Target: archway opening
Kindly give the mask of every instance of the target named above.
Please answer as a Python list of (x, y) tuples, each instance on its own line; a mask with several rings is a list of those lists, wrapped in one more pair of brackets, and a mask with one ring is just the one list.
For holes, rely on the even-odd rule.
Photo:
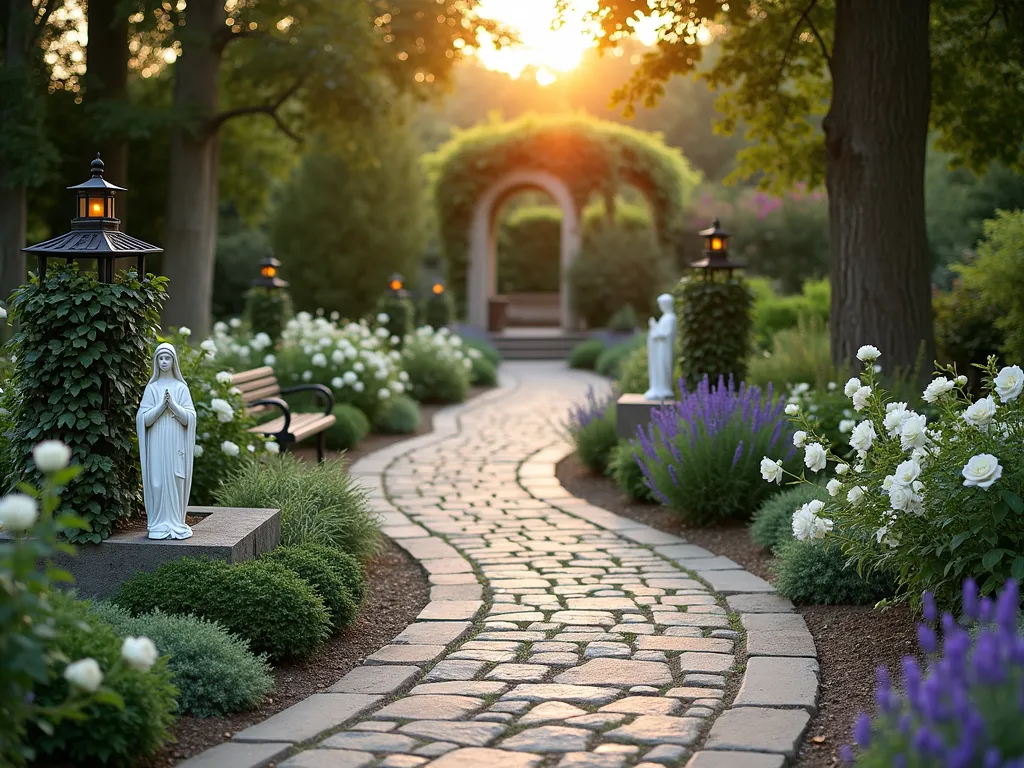
[(551, 328), (561, 326), (561, 242), (562, 212), (549, 195), (540, 189), (521, 189), (508, 195), (497, 207), (494, 214), (496, 233), (495, 242), (497, 297), (506, 300), (506, 328)]
[[(547, 172), (530, 170), (509, 173), (492, 185), (478, 200), (474, 212), (469, 245), (467, 305), (469, 323), (497, 332), (508, 327), (545, 327), (569, 330), (578, 327), (572, 309), (571, 289), (568, 279), (569, 269), (580, 248), (579, 213), (568, 187), (561, 179)], [(557, 251), (557, 291), (534, 289), (548, 286), (554, 269), (545, 263), (542, 276), (528, 266), (518, 276), (514, 269), (501, 272), (498, 261), (500, 221), (502, 212), (509, 207), (514, 217), (524, 201), (527, 205), (545, 200), (559, 212)], [(525, 253), (520, 255), (520, 262), (538, 258), (537, 254)], [(517, 206), (515, 198), (523, 198)]]

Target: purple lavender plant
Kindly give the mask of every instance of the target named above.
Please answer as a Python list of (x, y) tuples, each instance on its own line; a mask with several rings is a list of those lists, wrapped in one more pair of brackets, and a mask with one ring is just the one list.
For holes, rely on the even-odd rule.
[(576, 452), (582, 463), (595, 473), (603, 474), (607, 469), (611, 454), (618, 442), (615, 419), (615, 406), (616, 396), (614, 392), (600, 396), (590, 387), (585, 401), (573, 405), (566, 419), (563, 423), (563, 427), (576, 448)]
[[(839, 751), (844, 764), (877, 768), (900, 765), (915, 768), (1024, 768), (1024, 640), (1019, 629), (1020, 593), (1016, 581), (1008, 580), (996, 601), (979, 597), (975, 582), (969, 578), (963, 585), (964, 614), (959, 623), (947, 612), (938, 620), (933, 596), (926, 592), (924, 601), (926, 623), (919, 626), (920, 645), (929, 660), (926, 671), (912, 655), (902, 659), (903, 691), (894, 692), (887, 669), (879, 667), (876, 700), (878, 711), (874, 720), (862, 713), (853, 728), (855, 748), (847, 745)], [(938, 635), (942, 636), (940, 654)]]
[(616, 395), (613, 391), (599, 397), (594, 388), (590, 386), (584, 401), (573, 404), (563, 426), (570, 436), (574, 436), (598, 419), (603, 419), (616, 399)]
[(764, 456), (782, 456), (787, 469), (794, 469), (795, 450), (792, 445), (792, 427), (784, 415), (785, 398), (775, 397), (771, 385), (763, 393), (758, 387), (742, 384), (737, 388), (730, 377), (727, 383), (721, 376), (714, 387), (706, 375), (693, 392), (687, 393), (679, 402), (655, 409), (650, 426), (637, 432), (638, 450), (637, 459), (647, 484), (658, 500), (676, 510), (689, 521), (700, 524), (729, 520), (746, 519), (774, 489), (761, 478), (759, 464)]

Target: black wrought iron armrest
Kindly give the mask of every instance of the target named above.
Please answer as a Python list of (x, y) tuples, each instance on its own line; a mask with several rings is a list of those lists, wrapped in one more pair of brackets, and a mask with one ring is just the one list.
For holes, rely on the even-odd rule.
[(333, 411), (335, 402), (333, 392), (329, 387), (321, 384), (302, 384), (280, 389), (282, 395), (303, 391), (311, 391), (323, 396), (327, 404), (323, 415), (330, 415)]
[(263, 406), (274, 406), (280, 409), (284, 418), (284, 422), (283, 427), (279, 434), (284, 434), (289, 433), (291, 414), (290, 408), (286, 402), (280, 398), (275, 397), (271, 397), (247, 403), (248, 407)]

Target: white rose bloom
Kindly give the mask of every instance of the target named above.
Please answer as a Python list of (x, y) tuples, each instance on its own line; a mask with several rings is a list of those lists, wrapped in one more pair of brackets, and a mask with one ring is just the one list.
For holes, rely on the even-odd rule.
[(869, 386), (862, 386), (856, 391), (852, 397), (853, 404), (856, 411), (861, 411), (867, 406), (869, 399), (872, 394), (872, 388)]
[(103, 681), (103, 674), (96, 660), (92, 658), (85, 658), (69, 664), (65, 669), (64, 677), (71, 685), (90, 693), (95, 692), (99, 689)]
[(833, 520), (819, 516), (815, 516), (812, 523), (811, 538), (816, 539), (823, 539), (825, 535), (833, 530), (834, 526)]
[(845, 434), (851, 433), (857, 423), (855, 419), (844, 419), (840, 421), (838, 427), (840, 433)]
[(913, 499), (913, 493), (911, 489), (905, 486), (898, 484), (893, 484), (887, 491), (890, 501), (890, 506), (895, 510), (905, 511), (910, 505)]
[(405, 383), (409, 382), (409, 374), (404, 370), (399, 372), (399, 380)]
[(241, 320), (238, 318), (232, 318), (228, 321), (231, 328), (236, 329), (240, 328), (242, 324)]
[(335, 310), (330, 313), (329, 318), (333, 321), (337, 322), (340, 318), (340, 314), (339, 312)]
[(238, 353), (241, 358), (246, 359), (250, 356), (250, 352), (251, 352), (250, 348), (246, 345), (241, 345), (238, 350)]
[(964, 481), (963, 485), (967, 487), (977, 487), (987, 490), (1002, 476), (1002, 468), (996, 457), (990, 454), (979, 454), (971, 458), (962, 470)]
[(987, 426), (995, 414), (997, 407), (995, 402), (991, 396), (987, 396), (978, 400), (970, 405), (962, 414), (963, 419), (969, 424), (980, 428)]
[(829, 381), (831, 382), (828, 382), (827, 387), (828, 391), (835, 391), (837, 388), (837, 383), (833, 381)]
[(211, 408), (217, 415), (218, 420), (223, 423), (227, 423), (232, 421), (234, 416), (234, 411), (231, 405), (225, 400), (218, 398), (214, 398), (211, 402)]
[(921, 471), (921, 467), (916, 460), (911, 459), (903, 462), (897, 467), (894, 474), (895, 482), (908, 487), (912, 487), (920, 475)]
[(332, 353), (331, 360), (335, 365), (339, 365), (345, 362), (345, 353), (338, 349), (335, 349)]
[(390, 337), (390, 334), (387, 328), (381, 327), (376, 330), (375, 334), (378, 338), (385, 339)]
[(397, 394), (401, 394), (405, 392), (405, 386), (403, 383), (397, 381), (392, 383), (388, 386)]
[(258, 343), (262, 347), (270, 346), (272, 343), (272, 341), (268, 334), (264, 332), (259, 332), (254, 339), (254, 343)]
[(825, 468), (827, 460), (827, 454), (825, 448), (819, 443), (812, 443), (806, 447), (805, 451), (804, 462), (808, 469), (815, 472), (821, 471)]
[(256, 448), (254, 444), (250, 444), (247, 446), (247, 450), (251, 453), (255, 453), (256, 449)]
[(793, 403), (789, 403), (785, 408), (786, 415), (791, 416), (796, 416), (799, 412), (799, 406)]
[(57, 440), (44, 440), (37, 444), (32, 450), (33, 459), (36, 466), (42, 473), (49, 474), (58, 471), (67, 467), (71, 457), (71, 449), (64, 442)]
[(198, 458), (202, 456), (204, 452), (204, 448), (200, 445), (196, 444), (194, 448), (194, 457)]
[(385, 324), (389, 322), (390, 319), (388, 314), (381, 312), (376, 317), (377, 322), (381, 324)]
[(892, 475), (888, 475), (883, 481), (882, 485), (882, 489), (887, 492), (895, 483), (895, 477)]
[(311, 371), (308, 370), (303, 372), (301, 377), (302, 381), (307, 382), (312, 380), (313, 375)]
[(158, 658), (158, 652), (152, 640), (147, 637), (135, 637), (129, 636), (122, 642), (121, 655), (128, 667), (139, 671), (146, 672), (154, 665)]
[(859, 504), (862, 499), (864, 494), (864, 490), (862, 486), (854, 486), (847, 494), (847, 502), (853, 505)]
[(312, 365), (322, 368), (327, 366), (327, 360), (326, 356), (322, 353), (318, 352), (312, 356), (311, 361)]
[(384, 400), (391, 397), (391, 391), (386, 388), (381, 388), (378, 392), (378, 399)]
[(836, 473), (841, 476), (845, 475), (849, 472), (850, 468), (848, 464), (838, 464), (835, 469)]
[(826, 487), (831, 497), (836, 497), (841, 489), (842, 485), (840, 481), (834, 478), (828, 482)]
[(346, 383), (351, 385), (355, 383), (359, 379), (356, 373), (352, 371), (348, 371), (343, 374), (343, 378)]
[(268, 366), (272, 366), (276, 363), (276, 359), (275, 355), (271, 354), (267, 354), (263, 360), (264, 365)]
[(792, 530), (795, 538), (800, 541), (805, 541), (809, 539), (812, 533), (815, 515), (804, 505), (797, 509), (794, 514), (792, 520)]
[(365, 365), (361, 362), (355, 362), (352, 367), (355, 372), (360, 373), (365, 372)]
[(889, 403), (886, 407), (887, 413), (882, 423), (890, 437), (895, 437), (899, 435), (903, 424), (906, 419), (915, 414), (907, 409), (906, 403)]
[(331, 386), (335, 389), (340, 389), (344, 388), (345, 384), (343, 377), (334, 377), (331, 381)]
[(1002, 368), (994, 380), (994, 388), (1000, 399), (1004, 403), (1014, 400), (1019, 396), (1024, 386), (1024, 371), (1017, 365)]
[(957, 386), (963, 387), (967, 384), (968, 378), (964, 375), (958, 375), (954, 380)]
[(228, 330), (228, 325), (222, 321), (219, 321), (214, 324), (213, 328), (215, 333), (219, 335), (226, 334)]
[(857, 358), (864, 362), (873, 361), (880, 357), (880, 352), (875, 346), (869, 345), (865, 345), (860, 347), (857, 353)]
[(904, 450), (909, 450), (913, 448), (924, 448), (927, 443), (928, 437), (926, 424), (927, 420), (925, 416), (915, 414), (907, 418), (902, 425), (900, 435), (901, 445)]
[(216, 344), (212, 339), (206, 339), (200, 344), (200, 348), (204, 351), (211, 355), (216, 353), (217, 349)]
[(239, 446), (233, 442), (229, 441), (224, 441), (221, 445), (222, 452), (229, 456), (234, 457), (238, 456), (240, 452)]
[(877, 435), (871, 422), (866, 420), (857, 424), (851, 432), (850, 443), (851, 447), (860, 452), (865, 452), (870, 449)]
[(233, 379), (232, 373), (227, 371), (221, 371), (216, 374), (216, 379), (218, 383), (225, 384), (230, 384)]
[(27, 530), (33, 526), (38, 518), (38, 504), (36, 500), (26, 494), (15, 492), (0, 499), (0, 525), (8, 531), (15, 532)]
[(783, 469), (781, 463), (773, 460), (765, 456), (760, 463), (760, 469), (763, 479), (769, 483), (774, 482), (781, 485), (783, 477)]
[(857, 378), (850, 378), (844, 386), (844, 394), (851, 399), (858, 389), (862, 386), (861, 381)]
[(307, 344), (303, 346), (303, 353), (306, 355), (313, 355), (315, 348), (312, 344)]
[(799, 448), (803, 446), (805, 442), (808, 434), (804, 431), (800, 430), (795, 432), (793, 438), (793, 445)]
[(187, 327), (183, 326), (179, 328), (179, 334), (186, 338), (191, 336), (192, 331)]
[(265, 448), (268, 453), (274, 454), (278, 454), (280, 451), (280, 447), (277, 442), (273, 441), (267, 441), (265, 444)]
[(923, 399), (929, 403), (933, 403), (937, 401), (940, 396), (952, 390), (955, 384), (952, 381), (944, 377), (939, 377), (928, 384), (923, 393)]

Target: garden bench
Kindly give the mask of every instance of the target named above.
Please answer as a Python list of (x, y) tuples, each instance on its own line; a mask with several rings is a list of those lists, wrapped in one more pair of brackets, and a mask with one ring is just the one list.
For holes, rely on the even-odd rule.
[[(249, 432), (272, 436), (284, 450), (292, 444), (313, 436), (317, 438), (317, 461), (323, 461), (325, 457), (325, 432), (337, 421), (333, 414), (334, 396), (330, 388), (319, 384), (304, 384), (282, 388), (270, 366), (238, 372), (233, 375), (232, 384), (240, 390), (247, 412), (251, 414), (265, 413), (271, 408), (279, 408), (282, 415), (251, 428)], [(280, 396), (308, 390), (325, 399), (325, 410), (321, 413), (294, 413)]]

